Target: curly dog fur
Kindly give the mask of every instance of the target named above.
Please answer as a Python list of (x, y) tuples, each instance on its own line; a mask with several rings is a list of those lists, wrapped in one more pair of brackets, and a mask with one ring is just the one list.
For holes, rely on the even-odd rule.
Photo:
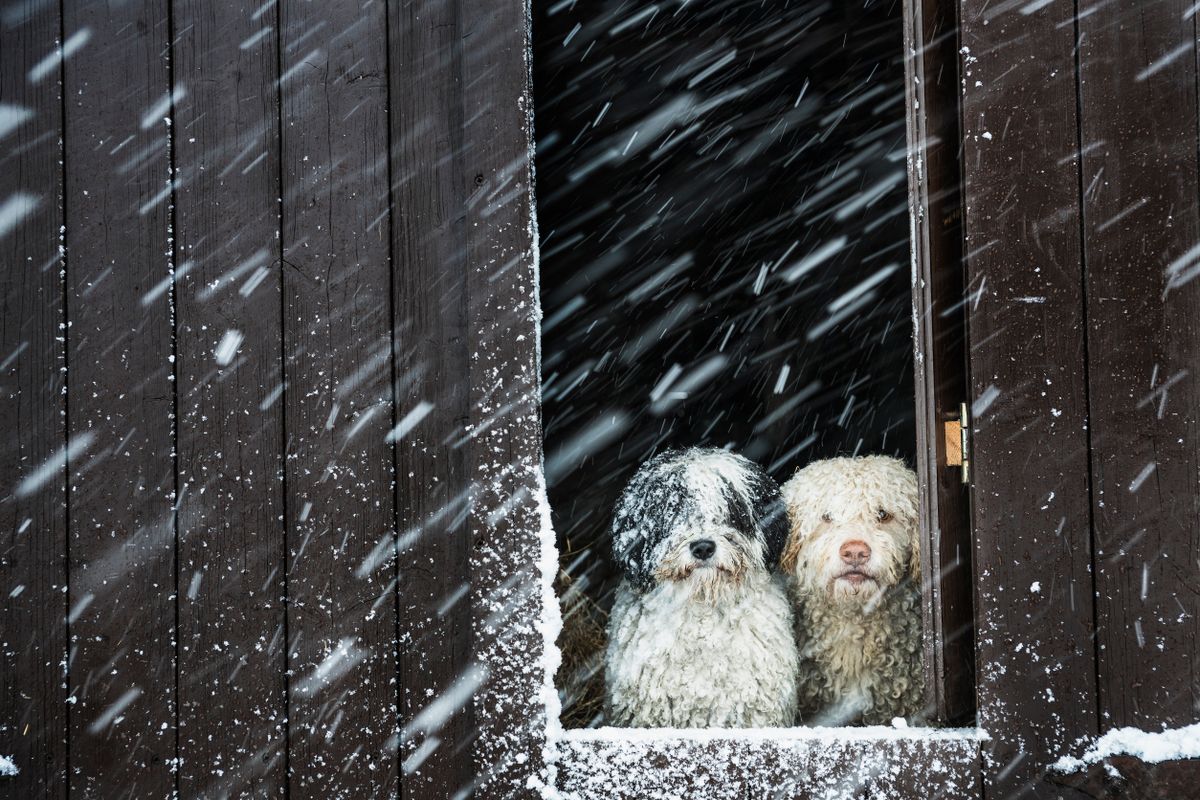
[(609, 621), (605, 684), (606, 721), (614, 726), (683, 728), (788, 726), (795, 718), (797, 659), (791, 607), (782, 577), (773, 573), (787, 537), (787, 518), (777, 484), (749, 460), (719, 449), (695, 449), (665, 453), (642, 466), (619, 500), (613, 522), (613, 553), (624, 574)]
[(796, 614), (796, 633), (800, 656), (798, 699), (799, 722), (808, 725), (885, 724), (895, 717), (914, 717), (921, 711), (923, 695), (921, 655), (922, 617), (916, 474), (897, 459), (881, 456), (818, 460), (798, 472), (782, 487), (791, 527), (780, 568), (790, 577), (790, 593)]

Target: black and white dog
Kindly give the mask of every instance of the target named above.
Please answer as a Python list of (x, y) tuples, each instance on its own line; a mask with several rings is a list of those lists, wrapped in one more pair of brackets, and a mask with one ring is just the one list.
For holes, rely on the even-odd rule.
[(624, 574), (609, 621), (605, 682), (606, 716), (609, 724), (626, 727), (663, 727), (682, 728), (790, 726), (796, 713), (798, 655), (794, 640), (792, 610), (781, 579), (773, 573), (788, 535), (787, 517), (777, 484), (750, 460), (723, 450), (698, 448), (664, 453), (642, 465), (620, 497), (613, 521), (613, 551)]

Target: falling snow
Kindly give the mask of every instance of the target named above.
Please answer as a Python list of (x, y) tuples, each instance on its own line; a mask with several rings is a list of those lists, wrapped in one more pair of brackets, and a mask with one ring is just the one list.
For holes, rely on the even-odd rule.
[[(918, 780), (951, 796), (971, 796), (981, 766), (996, 780), (1048, 768), (1044, 747), (1070, 772), (1121, 754), (1152, 762), (1200, 757), (1200, 725), (1153, 731), (1120, 726), (1072, 745), (1071, 708), (1101, 709), (1100, 731), (1122, 722), (1125, 684), (1155, 688), (1142, 674), (1080, 691), (1063, 676), (1104, 677), (1097, 664), (1153, 663), (1160, 673), (1194, 674), (1196, 620), (1194, 542), (1194, 451), (1194, 314), (1200, 266), (1193, 183), (1181, 203), (1111, 162), (1166, 146), (1149, 135), (1138, 149), (1094, 133), (1097, 78), (1078, 79), (1113, 5), (1024, 0), (981, 3), (936, 80), (972, 105), (954, 148), (971, 193), (1000, 201), (935, 217), (907, 193), (938, 166), (908, 146), (905, 62), (903, 2), (546, 0), (504, 31), (435, 4), (261, 2), (212, 16), (175, 1), (159, 17), (121, 2), (84, 7), (20, 0), (0, 9), (0, 241), (7, 273), (0, 393), (8, 403), (2, 515), (0, 669), (17, 714), (0, 725), (0, 780), (40, 775), (47, 748), (71, 747), (72, 791), (103, 796), (106, 769), (218, 796), (273, 782), (336, 800), (357, 797), (356, 776), (382, 776), (464, 800), (482, 783), (551, 800), (628, 796), (737, 798), (793, 791), (828, 798), (887, 797)], [(615, 498), (641, 462), (673, 446), (737, 450), (781, 480), (814, 458), (884, 452), (933, 473), (947, 467), (916, 438), (945, 320), (971, 322), (971, 372), (935, 388), (969, 407), (973, 434), (993, 447), (971, 455), (981, 490), (968, 503), (978, 537), (940, 565), (973, 598), (979, 661), (979, 728), (912, 727), (728, 731), (614, 730), (600, 702), (604, 625), (617, 580), (608, 540)], [(1124, 56), (1125, 89), (1170, 98), (1179, 74), (1194, 105), (1196, 9), (1170, 8), (1182, 36), (1153, 36)], [(912, 300), (941, 290), (918, 268), (917, 237), (946, 226), (968, 250), (962, 294), (928, 308)], [(1011, 58), (1024, 35), (991, 47), (979, 31), (1046, 23), (1070, 48), (1069, 58)], [(1152, 296), (1111, 280), (1099, 236), (1136, 240), (1116, 261), (1154, 284)], [(994, 178), (995, 164), (1034, 164), (1047, 188)], [(1041, 94), (1062, 95), (1071, 124), (1042, 126)], [(1158, 159), (1195, 174), (1194, 125), (1180, 149)], [(1038, 683), (1012, 703), (992, 697), (1016, 674)], [(477, 772), (453, 786), (436, 784), (456, 758)], [(1195, 715), (1187, 696), (1137, 714)], [(1034, 732), (1018, 717), (1030, 697), (1048, 712)], [(1010, 71), (1022, 80), (1019, 102), (1001, 90)], [(1102, 343), (1139, 356), (1108, 362)], [(992, 272), (977, 265), (1018, 250)]]

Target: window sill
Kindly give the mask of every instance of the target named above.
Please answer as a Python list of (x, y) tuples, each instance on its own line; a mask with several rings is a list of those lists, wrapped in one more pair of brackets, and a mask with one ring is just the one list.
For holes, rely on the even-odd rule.
[(978, 796), (980, 749), (988, 734), (978, 729), (940, 729), (866, 727), (727, 730), (596, 729), (563, 731), (550, 742), (557, 754), (557, 787), (571, 800), (596, 799), (702, 797), (708, 800), (801, 796), (827, 799), (868, 797), (901, 800), (913, 798)]

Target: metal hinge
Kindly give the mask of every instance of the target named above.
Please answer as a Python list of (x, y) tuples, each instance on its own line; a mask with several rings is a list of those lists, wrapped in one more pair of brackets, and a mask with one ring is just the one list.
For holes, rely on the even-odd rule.
[(970, 429), (967, 403), (960, 403), (958, 417), (943, 422), (944, 440), (947, 466), (961, 468), (961, 480), (962, 484), (968, 484), (970, 479), (969, 446), (968, 438)]

